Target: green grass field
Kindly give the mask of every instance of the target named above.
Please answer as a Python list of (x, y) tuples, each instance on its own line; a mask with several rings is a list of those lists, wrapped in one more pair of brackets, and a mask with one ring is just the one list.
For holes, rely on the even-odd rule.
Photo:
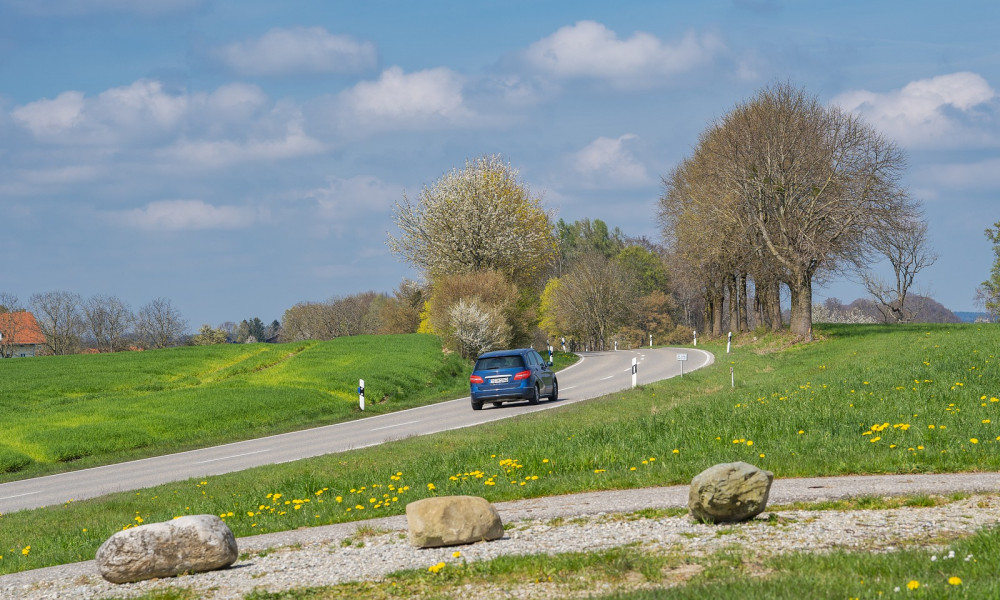
[(366, 415), (398, 410), (467, 393), (469, 364), (453, 354), (445, 355), (436, 336), (423, 335), (343, 337), (329, 342), (184, 347), (165, 350), (0, 361), (0, 481), (90, 466), (343, 421), (364, 416), (358, 408), (357, 380), (366, 379)]
[[(829, 326), (816, 329), (821, 339), (813, 344), (789, 346), (782, 337), (740, 338), (730, 356), (723, 345), (707, 345), (718, 356), (715, 366), (670, 380), (594, 400), (469, 429), (404, 440), (381, 446), (101, 498), (0, 516), (0, 573), (92, 558), (97, 546), (115, 531), (142, 522), (162, 521), (184, 514), (221, 514), (237, 536), (402, 513), (407, 502), (435, 494), (473, 494), (495, 501), (582, 491), (688, 483), (692, 476), (715, 463), (743, 460), (774, 472), (777, 478), (858, 473), (895, 473), (1000, 470), (1000, 379), (997, 375), (1000, 329), (995, 325), (914, 325), (906, 326)], [(784, 589), (797, 590), (791, 578)], [(969, 584), (962, 590), (977, 597)]]

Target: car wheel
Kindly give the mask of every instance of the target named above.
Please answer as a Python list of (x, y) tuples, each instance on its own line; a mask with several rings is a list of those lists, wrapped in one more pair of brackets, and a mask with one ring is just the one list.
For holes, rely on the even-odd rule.
[(471, 402), (473, 410), (480, 410), (484, 407), (482, 402), (477, 402), (476, 400), (472, 400), (472, 402)]
[(558, 401), (558, 382), (554, 377), (552, 387), (552, 391), (548, 398), (552, 401)]
[(529, 405), (537, 405), (540, 400), (540, 395), (541, 397), (539, 386), (536, 384), (533, 388), (533, 392), (531, 396), (528, 400)]

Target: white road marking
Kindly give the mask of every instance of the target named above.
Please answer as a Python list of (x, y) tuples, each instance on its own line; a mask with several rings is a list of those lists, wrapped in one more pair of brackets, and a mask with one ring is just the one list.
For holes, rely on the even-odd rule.
[(385, 429), (397, 427), (411, 424), (420, 422), (424, 419), (420, 419), (418, 420), (410, 421), (408, 422), (391, 425), (375, 428), (374, 428), (369, 431), (377, 431)]
[(613, 378), (614, 376), (615, 375), (611, 375), (600, 379), (600, 381), (602, 381)]
[(229, 456), (218, 458), (210, 459), (193, 463), (194, 464), (203, 464), (220, 461), (251, 455), (260, 453), (268, 451), (269, 449), (260, 450)]
[(33, 491), (35, 492), (31, 492), (10, 496), (0, 498), (0, 500), (4, 500), (16, 498), (31, 495), (41, 493), (38, 491)]

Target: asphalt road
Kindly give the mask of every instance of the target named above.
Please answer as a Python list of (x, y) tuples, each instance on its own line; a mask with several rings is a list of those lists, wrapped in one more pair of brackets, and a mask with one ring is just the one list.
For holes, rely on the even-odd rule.
[(535, 406), (519, 403), (505, 404), (498, 408), (489, 405), (481, 411), (472, 411), (468, 397), (348, 422), (180, 453), (0, 484), (0, 514), (90, 498), (116, 492), (146, 488), (165, 483), (238, 471), (262, 465), (289, 462), (305, 458), (371, 446), (398, 439), (466, 427), (565, 405), (629, 388), (632, 382), (631, 363), (633, 357), (637, 358), (637, 380), (640, 385), (679, 375), (681, 366), (676, 354), (685, 352), (689, 358), (683, 365), (684, 373), (712, 364), (714, 357), (711, 353), (694, 349), (655, 348), (630, 351), (581, 353), (582, 360), (558, 373), (560, 396), (557, 402), (545, 401)]

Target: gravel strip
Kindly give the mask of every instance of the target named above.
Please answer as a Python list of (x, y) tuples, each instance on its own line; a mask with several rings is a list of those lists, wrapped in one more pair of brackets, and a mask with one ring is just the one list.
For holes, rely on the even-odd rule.
[[(702, 555), (724, 548), (751, 544), (756, 552), (825, 551), (836, 547), (850, 550), (891, 551), (903, 546), (971, 534), (983, 527), (1000, 522), (1000, 473), (971, 474), (862, 476), (776, 480), (772, 488), (769, 505), (873, 495), (878, 496), (974, 492), (982, 495), (936, 507), (913, 507), (885, 510), (821, 511), (782, 510), (769, 513), (779, 517), (775, 523), (763, 519), (722, 527), (692, 523), (688, 517), (634, 518), (621, 516), (645, 508), (686, 507), (688, 486), (584, 493), (495, 504), (508, 528), (502, 540), (456, 548), (415, 549), (405, 540), (406, 520), (401, 516), (241, 538), (238, 546), (248, 557), (227, 570), (117, 586), (101, 580), (92, 561), (0, 576), (0, 597), (30, 600), (126, 598), (165, 588), (178, 587), (196, 589), (208, 599), (238, 599), (254, 589), (280, 590), (378, 578), (401, 569), (422, 569), (439, 562), (488, 560), (506, 555), (590, 551), (637, 543), (656, 549)], [(375, 534), (355, 535), (359, 526)]]

